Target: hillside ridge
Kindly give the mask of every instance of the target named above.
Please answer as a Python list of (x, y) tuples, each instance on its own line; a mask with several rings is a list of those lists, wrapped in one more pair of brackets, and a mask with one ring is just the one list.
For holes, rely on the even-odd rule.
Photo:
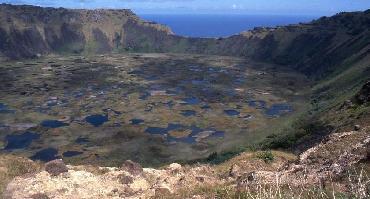
[(311, 77), (322, 78), (334, 72), (339, 68), (347, 68), (348, 65), (358, 61), (369, 55), (370, 31), (370, 10), (362, 12), (340, 13), (330, 17), (323, 17), (308, 23), (270, 28), (258, 28), (225, 38), (189, 38), (176, 35), (166, 26), (151, 22), (143, 21), (131, 11), (126, 9), (116, 10), (111, 9), (83, 10), (75, 10), (60, 8), (44, 8), (32, 6), (17, 6), (2, 4), (0, 8), (0, 55), (9, 59), (31, 58), (52, 53), (62, 54), (66, 53), (89, 54), (137, 52), (144, 53), (177, 53), (208, 54), (234, 56), (240, 56), (291, 67)]

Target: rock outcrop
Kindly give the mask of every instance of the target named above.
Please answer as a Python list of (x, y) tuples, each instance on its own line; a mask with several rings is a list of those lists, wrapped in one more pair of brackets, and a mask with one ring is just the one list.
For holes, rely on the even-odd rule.
[(29, 198), (36, 194), (46, 195), (50, 198), (141, 198), (149, 198), (153, 196), (160, 195), (169, 194), (184, 186), (198, 186), (207, 183), (209, 184), (222, 183), (212, 168), (205, 165), (192, 168), (190, 167), (182, 167), (178, 165), (172, 165), (163, 169), (156, 169), (144, 168), (141, 175), (133, 175), (130, 168), (126, 170), (122, 168), (99, 168), (95, 171), (89, 171), (85, 170), (80, 167), (68, 166), (68, 172), (62, 175), (56, 176), (44, 171), (31, 176), (17, 178), (10, 183), (5, 194), (5, 198)]
[(370, 102), (370, 80), (366, 82), (361, 89), (356, 95), (354, 98), (355, 103), (359, 104), (360, 105), (365, 104)]
[(139, 163), (136, 163), (130, 160), (128, 160), (124, 162), (121, 168), (121, 169), (125, 170), (131, 174), (132, 175), (136, 176), (142, 174), (143, 170), (143, 169)]
[(47, 171), (50, 175), (54, 176), (58, 176), (60, 174), (68, 172), (68, 168), (67, 167), (61, 159), (57, 159), (49, 162), (45, 164), (45, 171)]
[(367, 127), (359, 131), (354, 131), (339, 133), (335, 133), (330, 135), (318, 145), (309, 149), (301, 154), (298, 161), (292, 164), (288, 164), (277, 171), (253, 171), (253, 177), (251, 177), (251, 172), (240, 175), (238, 182), (239, 188), (247, 188), (245, 187), (261, 184), (268, 184), (272, 185), (279, 181), (279, 184), (292, 186), (293, 187), (313, 185), (321, 185), (326, 182), (336, 181), (345, 175), (345, 172), (349, 171), (350, 167), (358, 163), (363, 160), (367, 160), (370, 148), (370, 128)]

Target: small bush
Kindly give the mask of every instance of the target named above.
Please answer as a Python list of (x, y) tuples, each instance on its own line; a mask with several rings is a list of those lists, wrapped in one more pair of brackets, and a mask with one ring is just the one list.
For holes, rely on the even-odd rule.
[(215, 152), (210, 154), (205, 160), (206, 161), (199, 161), (201, 162), (213, 164), (219, 164), (225, 162), (230, 159), (238, 155), (242, 152), (246, 150), (242, 149), (236, 149), (238, 150), (234, 150), (220, 153)]
[(272, 152), (270, 151), (265, 151), (257, 153), (257, 158), (258, 158), (262, 160), (266, 163), (272, 163), (270, 162), (274, 161), (274, 156)]
[(260, 143), (263, 150), (272, 149), (293, 149), (300, 145), (308, 145), (314, 140), (318, 138), (326, 136), (332, 129), (332, 127), (325, 123), (316, 119), (312, 118), (305, 118), (303, 119), (299, 119), (294, 122), (291, 127), (284, 129), (281, 133), (273, 134), (269, 136), (264, 140)]

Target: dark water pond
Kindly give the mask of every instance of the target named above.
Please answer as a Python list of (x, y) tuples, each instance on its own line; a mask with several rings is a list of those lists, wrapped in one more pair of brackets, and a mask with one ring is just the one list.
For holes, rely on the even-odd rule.
[(85, 121), (94, 126), (97, 127), (101, 126), (103, 124), (108, 121), (108, 115), (103, 115), (98, 114), (94, 115), (86, 116)]
[(270, 117), (277, 117), (282, 115), (286, 113), (289, 113), (293, 111), (293, 109), (291, 105), (284, 103), (274, 104), (268, 108), (265, 101), (261, 100), (254, 100), (248, 102), (249, 106), (259, 109), (263, 109), (265, 114), (266, 115)]
[(196, 111), (192, 110), (183, 110), (182, 109), (181, 114), (186, 117), (195, 116), (196, 115)]
[(262, 100), (252, 100), (254, 101), (249, 101), (248, 104), (249, 106), (260, 109), (264, 109), (266, 106), (266, 102)]
[(58, 155), (58, 150), (53, 148), (47, 148), (45, 149), (41, 149), (43, 150), (39, 151), (34, 155), (30, 157), (33, 160), (38, 160), (46, 162), (57, 159), (58, 158), (57, 153)]
[(0, 114), (4, 114), (15, 113), (15, 110), (12, 110), (7, 107), (9, 106), (4, 105), (6, 104), (0, 103)]
[(167, 134), (168, 131), (167, 128), (155, 127), (149, 127), (144, 131), (150, 134), (160, 134), (164, 135), (162, 134)]
[(41, 124), (41, 126), (48, 128), (57, 128), (65, 126), (69, 126), (69, 124), (56, 120), (44, 120)]
[(141, 75), (145, 74), (144, 71), (140, 70), (135, 70), (128, 72), (128, 74), (137, 75)]
[[(169, 142), (173, 142), (173, 141), (177, 142), (181, 142), (190, 143), (188, 144), (196, 143), (197, 135), (202, 132), (206, 131), (213, 132), (206, 136), (207, 137), (224, 137), (224, 132), (222, 131), (217, 131), (213, 129), (202, 129), (196, 126), (186, 126), (179, 124), (175, 124), (172, 123), (168, 124), (167, 128), (155, 127), (148, 127), (146, 130), (147, 133), (158, 135), (166, 135), (168, 143)], [(177, 130), (183, 131), (190, 130), (191, 132), (188, 136), (180, 137), (173, 137), (167, 134), (172, 131), (176, 131)]]
[(77, 156), (83, 154), (83, 152), (75, 151), (67, 151), (62, 154), (64, 158), (65, 157), (72, 157)]
[(216, 131), (209, 137), (224, 137), (224, 133), (225, 134), (223, 131)]
[(232, 109), (228, 110), (224, 110), (225, 113), (230, 116), (236, 116), (240, 114), (240, 112)]
[(131, 124), (136, 125), (138, 125), (144, 122), (144, 120), (140, 119), (134, 119), (130, 120)]
[(209, 109), (211, 108), (209, 105), (205, 105), (200, 108), (202, 109), (206, 109), (204, 110)]
[(157, 127), (149, 127), (144, 131), (150, 134), (160, 134), (164, 135), (166, 134), (170, 131), (183, 128), (186, 127), (180, 124), (175, 124), (171, 123), (169, 124), (168, 124), (167, 128)]
[(201, 102), (198, 98), (194, 97), (188, 97), (190, 98), (186, 98), (182, 99), (183, 103), (180, 104), (187, 105), (196, 105), (200, 103)]
[(289, 104), (273, 104), (272, 106), (268, 108), (265, 112), (265, 114), (271, 117), (276, 117), (282, 115), (286, 113), (289, 113), (293, 111), (292, 105), (291, 107)]
[(26, 132), (20, 135), (7, 135), (5, 138), (6, 142), (7, 140), (7, 146), (6, 144), (5, 150), (23, 149), (28, 147), (32, 142), (32, 141), (40, 138), (40, 135), (36, 133), (28, 132)]
[(78, 144), (85, 144), (89, 143), (89, 142), (88, 138), (80, 137), (78, 138), (77, 138), (75, 142)]

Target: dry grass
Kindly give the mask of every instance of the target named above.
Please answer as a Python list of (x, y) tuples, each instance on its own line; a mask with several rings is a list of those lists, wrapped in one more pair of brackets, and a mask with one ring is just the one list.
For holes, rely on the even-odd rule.
[(37, 172), (41, 170), (43, 166), (39, 163), (34, 162), (29, 160), (25, 158), (17, 157), (10, 155), (0, 155), (0, 196), (2, 196), (7, 184), (15, 177)]
[(284, 164), (289, 161), (293, 161), (297, 159), (298, 158), (294, 154), (280, 151), (271, 151), (272, 155), (273, 155), (274, 159), (273, 161), (267, 163), (263, 160), (259, 158), (258, 157), (259, 154), (264, 152), (258, 151), (256, 152), (244, 152), (219, 165), (215, 165), (216, 170), (220, 172), (224, 172), (229, 170), (235, 164), (239, 166), (244, 170), (254, 171), (255, 170), (274, 171), (281, 167)]
[(198, 187), (185, 187), (173, 194), (166, 196), (155, 197), (157, 198), (166, 199), (198, 198), (221, 199), (296, 199), (341, 199), (350, 198), (361, 199), (370, 198), (370, 179), (366, 172), (362, 169), (359, 171), (352, 171), (347, 173), (346, 177), (340, 183), (332, 181), (332, 180), (321, 185), (306, 185), (303, 177), (302, 180), (302, 185), (298, 186), (284, 185), (279, 183), (279, 179), (278, 178), (274, 184), (265, 185), (267, 184), (256, 184), (252, 186), (247, 186), (242, 189), (237, 187), (234, 183), (214, 186), (210, 185), (206, 185)]

